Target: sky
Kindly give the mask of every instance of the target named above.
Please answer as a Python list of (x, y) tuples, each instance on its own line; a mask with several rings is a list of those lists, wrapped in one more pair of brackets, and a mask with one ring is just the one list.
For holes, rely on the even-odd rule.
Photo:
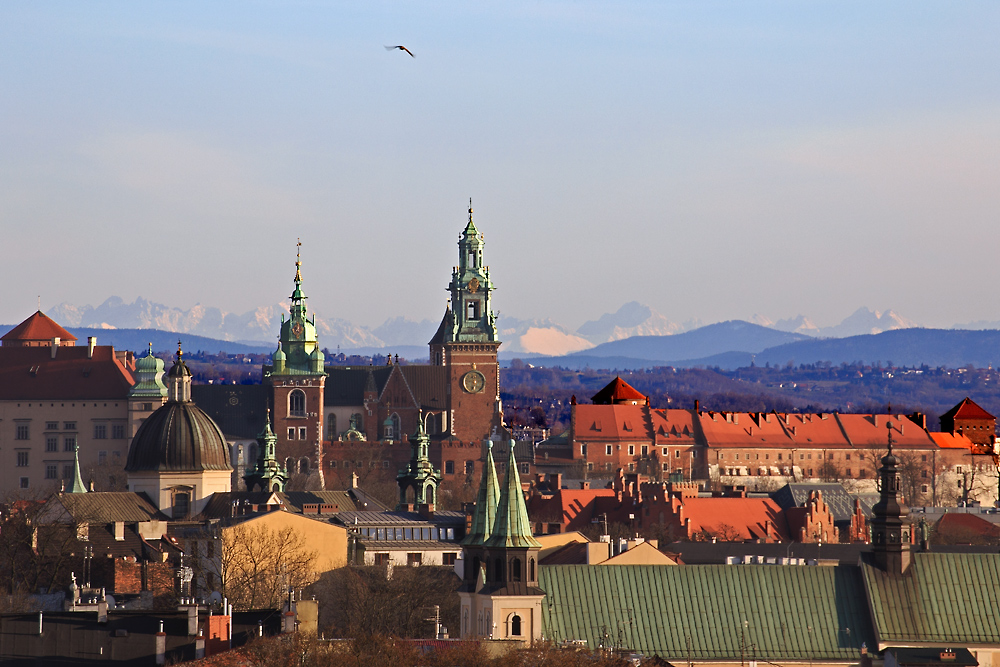
[[(240, 313), (286, 299), (291, 290), (297, 240), (301, 238), (305, 290), (318, 314), (373, 327), (392, 317), (439, 319), (471, 196), (495, 284), (494, 309), (518, 319), (549, 318), (572, 329), (630, 301), (643, 302), (675, 322), (806, 316), (821, 326), (835, 324), (858, 308), (890, 309), (926, 327), (1000, 318), (998, 236), (1000, 198), (1000, 2), (311, 2), (8, 2), (0, 4), (0, 322), (13, 323), (60, 303), (96, 305), (112, 295), (186, 308), (198, 303)], [(404, 43), (417, 57), (382, 47)]]

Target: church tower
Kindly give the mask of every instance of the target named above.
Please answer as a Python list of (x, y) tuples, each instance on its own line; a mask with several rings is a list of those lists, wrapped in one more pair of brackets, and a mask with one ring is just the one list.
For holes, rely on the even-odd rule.
[(471, 199), (468, 222), (459, 239), (459, 263), (454, 267), (449, 287), (450, 301), (438, 330), (429, 343), (431, 365), (445, 366), (448, 370), (450, 423), (441, 430), (464, 441), (477, 441), (486, 437), (499, 422), (500, 402), (497, 354), (500, 344), (491, 299), (494, 286), (484, 259), (484, 238), (473, 223)]
[(469, 535), (463, 542), (464, 581), (459, 590), (461, 610), (461, 637), (466, 638), (485, 638), (518, 640), (528, 643), (541, 638), (541, 616), (544, 593), (538, 586), (538, 564), (541, 545), (533, 536), (528, 518), (514, 453), (514, 442), (510, 441), (506, 478), (496, 497), (496, 474), (490, 446), (488, 451)]
[(910, 538), (910, 523), (903, 521), (909, 512), (907, 508), (899, 503), (900, 479), (898, 468), (899, 460), (893, 453), (892, 425), (890, 421), (887, 425), (888, 433), (888, 453), (881, 459), (882, 465), (879, 470), (880, 490), (880, 499), (872, 508), (873, 518), (871, 522), (873, 551), (876, 564), (887, 573), (899, 575), (905, 573), (911, 563)]
[[(324, 356), (318, 345), (315, 316), (310, 320), (307, 316), (306, 297), (302, 289), (301, 257), (299, 241), (295, 266), (294, 289), (290, 297), (291, 302), (289, 318), (282, 317), (278, 348), (272, 356), (272, 367), (265, 372), (265, 380), (271, 385), (274, 410), (274, 430), (279, 458), (317, 458), (322, 436), (322, 421), (325, 381)], [(297, 471), (287, 470), (288, 475)]]

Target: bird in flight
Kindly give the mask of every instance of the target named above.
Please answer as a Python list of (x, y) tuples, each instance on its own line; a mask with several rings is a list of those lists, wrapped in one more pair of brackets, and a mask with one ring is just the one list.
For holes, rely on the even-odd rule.
[(415, 57), (413, 53), (403, 45), (395, 45), (393, 46), (385, 46), (384, 48), (387, 50), (401, 50), (405, 52), (411, 56), (411, 57)]

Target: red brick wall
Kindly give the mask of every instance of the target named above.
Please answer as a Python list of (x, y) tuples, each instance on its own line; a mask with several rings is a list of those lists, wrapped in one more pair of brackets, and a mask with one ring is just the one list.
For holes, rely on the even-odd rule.
[[(499, 369), (497, 361), (497, 344), (455, 343), (446, 346), (446, 364), (449, 368), (449, 383), (451, 388), (450, 403), (454, 421), (451, 431), (454, 436), (463, 441), (479, 441), (489, 435), (497, 408), (497, 396), (499, 392)], [(484, 390), (472, 395), (463, 387), (462, 380), (473, 368), (483, 374), (485, 381)]]

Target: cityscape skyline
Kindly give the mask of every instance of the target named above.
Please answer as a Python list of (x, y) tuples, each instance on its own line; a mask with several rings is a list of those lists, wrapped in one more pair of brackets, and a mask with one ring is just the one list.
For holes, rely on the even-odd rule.
[[(440, 318), (469, 195), (485, 241), (501, 314), (551, 320), (572, 328), (635, 299), (674, 321), (806, 317), (831, 325), (863, 306), (892, 310), (927, 327), (1000, 320), (1000, 305), (991, 292), (1000, 272), (992, 256), (1000, 134), (996, 31), (999, 8), (984, 2), (959, 6), (761, 3), (751, 7), (693, 4), (390, 5), (242, 4), (135, 7), (63, 4), (0, 7), (0, 82), (8, 92), (0, 109), (0, 221), (7, 235), (0, 321), (19, 322), (38, 305), (91, 304), (113, 294), (187, 308), (196, 302), (238, 312), (287, 300), (297, 238), (302, 237), (305, 286), (313, 311), (375, 327), (395, 315), (417, 320)], [(404, 43), (417, 57), (382, 48)]]

